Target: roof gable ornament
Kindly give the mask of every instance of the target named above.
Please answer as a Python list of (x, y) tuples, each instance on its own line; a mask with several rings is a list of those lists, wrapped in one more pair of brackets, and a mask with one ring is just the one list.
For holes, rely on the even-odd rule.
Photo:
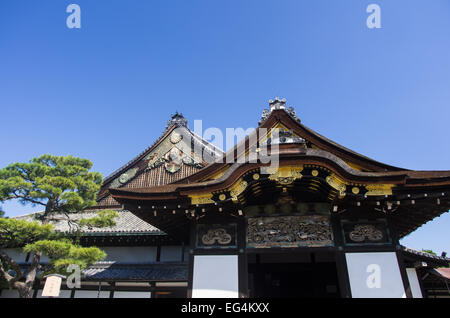
[(187, 127), (187, 119), (181, 114), (183, 113), (178, 113), (176, 110), (176, 113), (172, 115), (170, 120), (168, 120), (165, 130), (165, 131), (169, 130), (172, 126), (177, 125), (178, 127), (182, 126)]
[(276, 96), (274, 100), (269, 100), (269, 109), (264, 109), (262, 114), (261, 119), (258, 124), (261, 125), (270, 115), (272, 111), (281, 109), (285, 111), (288, 114), (296, 121), (299, 123), (301, 122), (299, 118), (297, 116), (295, 111), (293, 107), (288, 107), (286, 110), (286, 99), (284, 98), (281, 99), (277, 97)]

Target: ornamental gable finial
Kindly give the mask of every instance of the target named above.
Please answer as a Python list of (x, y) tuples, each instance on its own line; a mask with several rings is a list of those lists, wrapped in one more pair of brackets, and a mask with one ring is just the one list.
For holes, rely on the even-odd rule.
[(181, 114), (183, 113), (178, 113), (178, 111), (176, 111), (175, 114), (171, 115), (171, 119), (167, 121), (166, 130), (170, 129), (173, 125), (182, 126), (187, 127), (187, 119)]
[(272, 111), (278, 109), (285, 109), (286, 107), (286, 98), (280, 99), (277, 97), (275, 97), (275, 100), (269, 100), (270, 111)]
[(270, 115), (272, 111), (281, 109), (285, 111), (287, 113), (295, 120), (299, 123), (301, 122), (299, 118), (297, 116), (295, 111), (293, 107), (290, 107), (286, 108), (286, 99), (284, 98), (281, 99), (277, 97), (276, 96), (274, 100), (269, 100), (269, 109), (264, 109), (262, 115), (260, 122), (259, 120), (259, 125), (267, 119)]

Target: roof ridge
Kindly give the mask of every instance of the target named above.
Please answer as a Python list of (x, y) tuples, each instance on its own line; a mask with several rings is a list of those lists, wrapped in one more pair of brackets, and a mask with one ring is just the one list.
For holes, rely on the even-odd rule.
[(162, 140), (173, 127), (177, 126), (177, 124), (173, 124), (169, 129), (164, 130), (163, 134), (161, 136), (157, 138), (155, 142), (154, 142), (143, 151), (136, 156), (131, 160), (113, 172), (103, 179), (103, 184), (105, 184), (110, 181), (120, 172), (124, 170), (138, 161), (142, 156), (153, 148), (156, 144)]

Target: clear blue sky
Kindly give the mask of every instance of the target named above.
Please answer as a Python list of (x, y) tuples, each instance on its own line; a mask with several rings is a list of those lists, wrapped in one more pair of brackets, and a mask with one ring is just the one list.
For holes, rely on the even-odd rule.
[[(1, 109), (0, 166), (28, 160), (41, 154), (72, 155), (88, 158), (94, 162), (94, 169), (106, 176), (139, 153), (159, 137), (171, 113), (179, 110), (191, 121), (202, 118), (204, 127), (255, 127), (269, 99), (278, 96), (286, 98), (289, 106), (293, 106), (304, 124), (342, 145), (382, 162), (411, 169), (426, 170), (450, 170), (449, 124), (450, 110), (450, 0), (398, 0), (394, 1), (336, 0), (214, 0), (91, 1), (73, 0), (37, 1), (1, 0), (0, 5), (0, 105)], [(450, 251), (450, 213), (446, 213), (405, 238), (402, 243), (415, 249), (430, 248), (437, 252)], [(81, 29), (68, 29), (66, 8), (71, 2), (81, 6)], [(371, 2), (381, 6), (381, 29), (368, 29), (366, 8)], [(9, 216), (27, 213), (36, 209), (12, 203), (3, 205)]]

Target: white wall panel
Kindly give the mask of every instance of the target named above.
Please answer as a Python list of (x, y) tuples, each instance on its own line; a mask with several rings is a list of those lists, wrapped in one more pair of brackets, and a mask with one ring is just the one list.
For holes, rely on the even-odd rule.
[(413, 297), (414, 298), (423, 298), (417, 274), (415, 268), (407, 268), (406, 270)]
[(6, 290), (2, 290), (0, 297), (1, 298), (19, 298), (19, 294), (17, 290), (13, 290), (5, 289)]
[(115, 291), (114, 294), (114, 298), (150, 298), (151, 294), (150, 292), (146, 292), (122, 291)]
[(24, 263), (25, 262), (27, 253), (22, 252), (22, 249), (18, 248), (6, 248), (0, 250), (4, 252), (15, 261), (20, 263)]
[(75, 298), (109, 298), (110, 294), (110, 291), (101, 291), (99, 295), (98, 291), (92, 290), (76, 290), (74, 297)]
[(114, 261), (118, 263), (137, 263), (156, 262), (156, 247), (101, 247), (107, 254), (105, 261)]
[(192, 294), (192, 298), (236, 298), (239, 296), (238, 273), (238, 255), (199, 255), (194, 257), (193, 289)]
[(400, 298), (405, 297), (405, 293), (402, 279), (396, 253), (392, 252), (378, 252), (376, 253), (346, 253), (346, 258), (352, 296), (354, 298)]

